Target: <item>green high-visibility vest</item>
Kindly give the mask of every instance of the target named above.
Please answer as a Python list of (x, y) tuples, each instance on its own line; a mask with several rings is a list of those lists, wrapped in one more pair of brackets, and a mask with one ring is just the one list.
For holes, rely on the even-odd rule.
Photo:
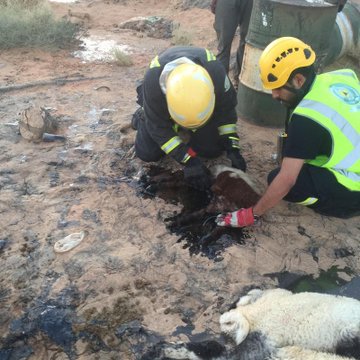
[(318, 156), (312, 160), (306, 160), (305, 162), (312, 165), (326, 168), (334, 174), (338, 182), (347, 188), (354, 191), (360, 191), (360, 83), (355, 73), (349, 69), (343, 69), (318, 75), (315, 80), (311, 89), (295, 109), (293, 113), (304, 116), (316, 122), (328, 130), (332, 138), (332, 149), (330, 157), (324, 156)]

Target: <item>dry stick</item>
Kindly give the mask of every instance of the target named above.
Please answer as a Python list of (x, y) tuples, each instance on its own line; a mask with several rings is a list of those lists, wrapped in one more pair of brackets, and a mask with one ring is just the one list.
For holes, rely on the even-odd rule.
[(0, 87), (0, 93), (10, 92), (11, 91), (20, 90), (32, 87), (42, 86), (49, 85), (54, 85), (61, 86), (67, 83), (73, 82), (84, 81), (88, 81), (100, 79), (109, 78), (109, 76), (100, 76), (98, 77), (80, 77), (72, 79), (57, 78), (55, 79), (48, 80), (29, 83), (25, 84), (15, 85), (4, 87)]

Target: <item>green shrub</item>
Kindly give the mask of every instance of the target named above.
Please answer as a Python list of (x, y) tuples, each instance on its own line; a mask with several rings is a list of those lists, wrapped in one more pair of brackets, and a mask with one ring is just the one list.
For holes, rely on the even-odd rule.
[(173, 36), (171, 42), (174, 45), (178, 45), (187, 46), (192, 45), (192, 41), (193, 37), (191, 33), (182, 29), (181, 27), (177, 27), (173, 30), (172, 34)]
[(112, 54), (114, 63), (119, 66), (131, 66), (133, 63), (131, 57), (126, 53), (119, 48), (118, 47), (114, 47), (112, 50)]
[(12, 6), (13, 6), (25, 8), (32, 8), (39, 5), (45, 4), (45, 0), (0, 0), (0, 6), (6, 7), (5, 6), (11, 7)]
[(42, 0), (0, 0), (0, 49), (6, 49), (18, 47), (47, 48), (62, 48), (67, 47), (74, 43), (77, 38), (78, 29), (77, 25), (65, 20), (56, 20), (47, 4)]

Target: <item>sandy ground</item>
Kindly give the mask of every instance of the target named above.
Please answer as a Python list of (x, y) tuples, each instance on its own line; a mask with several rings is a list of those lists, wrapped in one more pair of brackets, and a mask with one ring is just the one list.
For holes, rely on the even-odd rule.
[[(0, 253), (1, 259), (0, 292), (0, 327), (2, 356), (7, 359), (46, 359), (137, 359), (142, 351), (132, 339), (126, 324), (136, 320), (146, 330), (170, 340), (186, 339), (189, 334), (218, 334), (218, 317), (237, 297), (245, 286), (275, 287), (278, 280), (265, 274), (287, 272), (317, 276), (335, 266), (355, 275), (360, 273), (359, 244), (360, 233), (359, 218), (341, 220), (318, 215), (303, 207), (282, 203), (266, 215), (260, 225), (250, 229), (244, 244), (230, 246), (222, 255), (222, 261), (215, 261), (204, 256), (191, 254), (166, 227), (164, 218), (181, 210), (181, 205), (168, 203), (160, 198), (150, 199), (139, 196), (133, 179), (143, 170), (143, 164), (133, 156), (132, 147), (136, 133), (128, 127), (135, 108), (135, 84), (142, 76), (151, 58), (160, 51), (171, 45), (171, 40), (151, 38), (131, 30), (119, 29), (118, 24), (134, 16), (160, 15), (178, 22), (193, 35), (193, 44), (216, 50), (215, 33), (212, 28), (213, 16), (209, 10), (196, 8), (183, 10), (173, 1), (156, 0), (138, 1), (92, 1), (83, 0), (72, 3), (51, 2), (51, 6), (59, 17), (72, 13), (72, 20), (84, 22), (88, 34), (128, 46), (134, 65), (126, 68), (102, 61), (85, 62), (68, 50), (53, 52), (19, 49), (0, 52), (0, 86), (4, 87), (60, 78), (72, 79), (82, 77), (81, 81), (40, 86), (0, 93)], [(276, 149), (276, 135), (279, 129), (263, 128), (239, 119), (238, 126), (243, 154), (248, 163), (248, 172), (261, 190), (265, 190), (267, 173), (276, 166), (272, 156)], [(20, 113), (32, 104), (49, 108), (59, 124), (58, 134), (66, 136), (66, 141), (32, 143), (22, 138), (17, 130)], [(54, 243), (65, 236), (81, 231), (87, 232), (84, 240), (75, 249), (61, 254), (54, 252)], [(341, 277), (348, 281), (351, 276), (341, 271)]]

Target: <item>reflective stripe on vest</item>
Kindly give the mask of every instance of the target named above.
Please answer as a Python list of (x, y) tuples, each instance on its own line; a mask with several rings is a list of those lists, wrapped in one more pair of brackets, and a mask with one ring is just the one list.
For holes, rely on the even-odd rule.
[(341, 70), (336, 70), (331, 72), (331, 74), (335, 75), (339, 75), (353, 77), (351, 78), (357, 79), (357, 78), (352, 70), (348, 71), (350, 70), (344, 69), (339, 69)]
[(360, 113), (360, 86), (357, 77), (353, 71), (347, 69), (319, 75), (318, 75), (310, 91), (299, 104), (294, 111), (294, 114), (298, 114), (306, 117), (316, 122), (330, 132), (332, 139), (332, 151), (329, 158), (319, 155), (316, 159), (310, 160), (306, 160), (306, 163), (325, 168), (331, 171), (336, 177), (338, 182), (351, 190), (360, 191), (360, 123), (359, 119)]
[[(300, 103), (300, 106), (305, 108), (312, 109), (320, 113), (331, 120), (338, 130), (343, 133), (352, 146), (353, 150), (348, 153), (345, 157), (333, 155), (328, 162), (328, 166), (338, 170), (349, 169), (354, 165), (360, 160), (360, 134), (348, 121), (332, 108), (325, 104), (310, 100), (305, 100)], [(341, 157), (343, 158), (340, 160), (335, 159)]]
[(220, 135), (228, 135), (226, 134), (236, 133), (236, 125), (234, 124), (226, 124), (228, 125), (223, 125), (219, 127), (218, 126), (218, 131)]
[(305, 200), (300, 202), (296, 202), (296, 204), (307, 206), (309, 206), (315, 204), (318, 200), (319, 199), (314, 197), (310, 197)]
[(166, 154), (168, 154), (172, 151), (178, 146), (182, 143), (182, 142), (179, 136), (176, 136), (172, 138), (160, 147)]

